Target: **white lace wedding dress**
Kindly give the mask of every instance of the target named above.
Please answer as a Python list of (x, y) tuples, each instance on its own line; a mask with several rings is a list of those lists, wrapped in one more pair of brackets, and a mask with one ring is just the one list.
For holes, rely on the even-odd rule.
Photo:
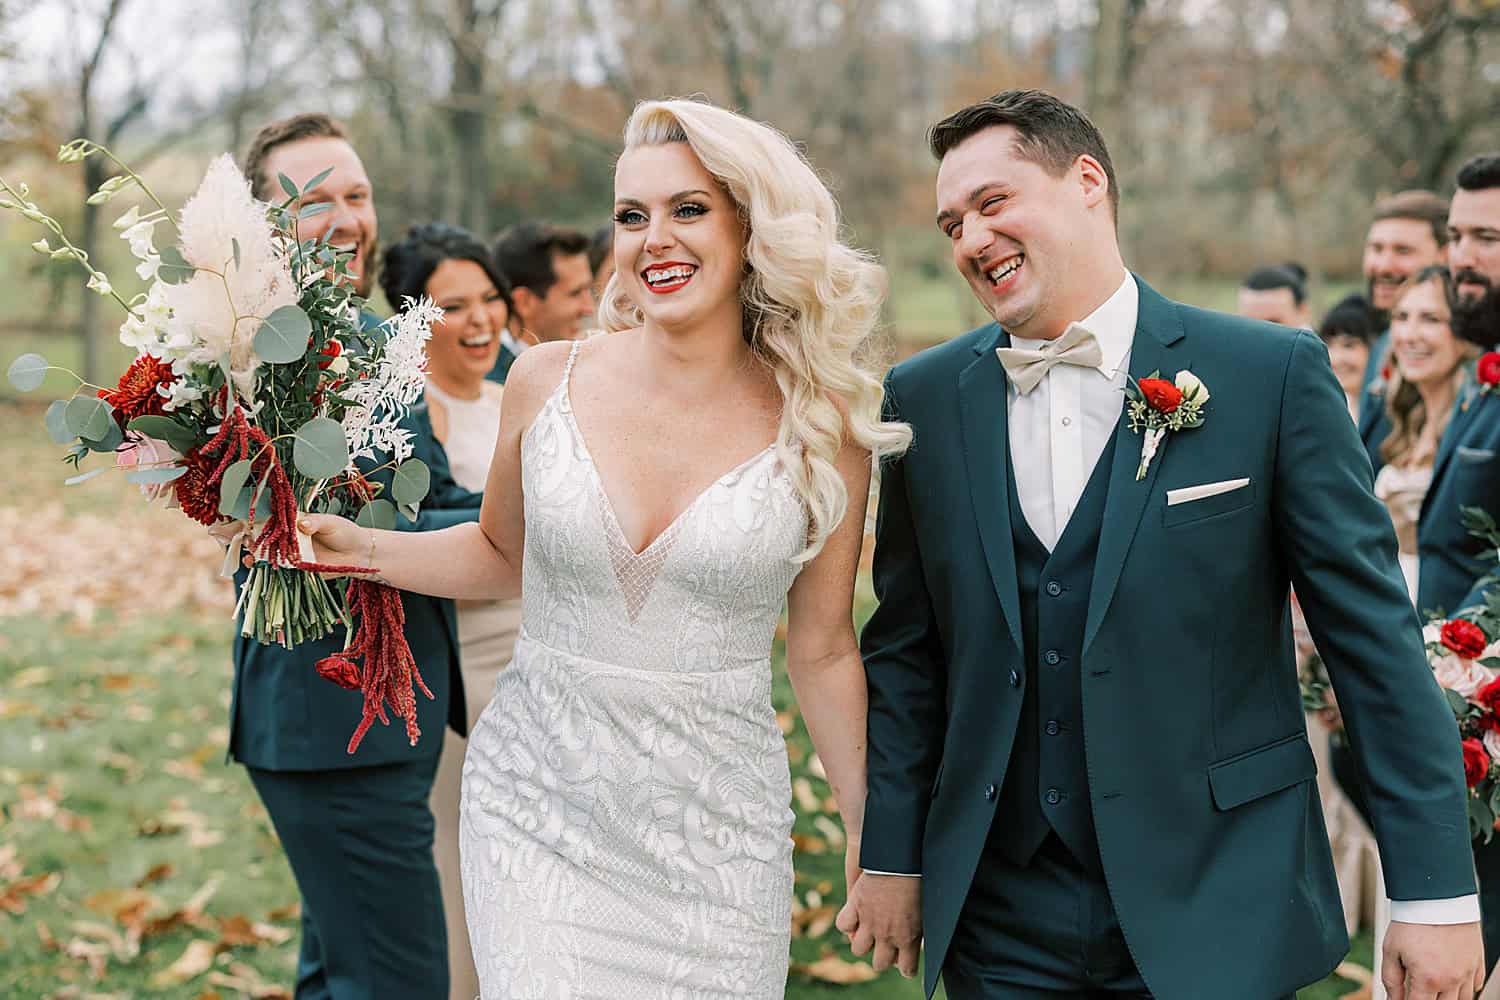
[(513, 658), (472, 734), (464, 766), (460, 824), (465, 906), (484, 1000), (523, 998), (641, 1000), (782, 997), (786, 980), (792, 886), (790, 784), (785, 746), (772, 709), (770, 655), (775, 627), (797, 568), (791, 560), (805, 545), (807, 516), (773, 449), (764, 451), (716, 480), (643, 552), (630, 550), (571, 411), (568, 383), (579, 348), (575, 344), (562, 380), (522, 439), (522, 467), (526, 523), (522, 627)]

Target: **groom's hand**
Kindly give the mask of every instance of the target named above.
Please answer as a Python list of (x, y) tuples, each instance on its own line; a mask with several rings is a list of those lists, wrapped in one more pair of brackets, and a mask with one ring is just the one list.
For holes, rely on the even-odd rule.
[(879, 972), (895, 965), (904, 977), (910, 978), (916, 975), (921, 946), (921, 878), (863, 873), (850, 891), (848, 902), (838, 916), (837, 928), (849, 936), (853, 954), (862, 956), (874, 948), (873, 967)]
[(1471, 1000), (1478, 995), (1483, 985), (1485, 973), (1482, 936), (1479, 923), (1437, 925), (1391, 922), (1385, 936), (1382, 959), (1381, 977), (1391, 1000)]

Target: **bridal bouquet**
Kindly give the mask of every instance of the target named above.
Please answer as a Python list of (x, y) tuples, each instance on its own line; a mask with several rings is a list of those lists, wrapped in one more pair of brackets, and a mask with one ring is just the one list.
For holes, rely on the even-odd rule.
[[(125, 315), (119, 339), (138, 353), (114, 386), (79, 385), (73, 396), (50, 403), (44, 425), (76, 472), (70, 486), (113, 469), (202, 525), (226, 525), (234, 534), (224, 566), (231, 573), (247, 550), (253, 562), (238, 599), (243, 635), (289, 647), (348, 628), (348, 649), (317, 664), (322, 677), (365, 694), (363, 717), (349, 745), (352, 754), (376, 717), (387, 723), (386, 705), (405, 720), (410, 741), (417, 742), (414, 684), (429, 696), (402, 632), (405, 619), (398, 593), (373, 580), (374, 567), (318, 565), (296, 523), (300, 512), (348, 514), (367, 526), (394, 527), (398, 511), (412, 520), (429, 487), (429, 470), (412, 454), (411, 433), (400, 425), (408, 407), (423, 391), (426, 340), (439, 311), (424, 299), (382, 327), (370, 329), (348, 276), (348, 255), (322, 239), (298, 241), (296, 223), (331, 207), (298, 203), (327, 173), (300, 187), (280, 175), (284, 199), (274, 206), (259, 202), (227, 154), (212, 162), (197, 191), (174, 217), (136, 173), (99, 145), (78, 139), (61, 148), (59, 160), (67, 164), (95, 155), (109, 158), (119, 171), (88, 199), (102, 205), (134, 186), (152, 207), (133, 206), (113, 223), (137, 263), (135, 271), (147, 289), (128, 299), (31, 199), (26, 185), (0, 181), (0, 208), (16, 211), (48, 232), (32, 246), (38, 253), (83, 267), (90, 290), (119, 304)], [(28, 353), (10, 364), (9, 380), (22, 391), (36, 390), (52, 368), (42, 356)], [(395, 469), (389, 496), (368, 475), (385, 466)], [(111, 457), (111, 464), (80, 471), (95, 453)], [(331, 581), (322, 573), (365, 575)]]
[(1490, 629), (1474, 621), (1457, 618), (1431, 621), (1423, 630), (1430, 665), (1458, 723), (1466, 782), (1469, 788), (1468, 811), (1471, 835), (1488, 842), (1494, 834), (1500, 811), (1500, 710), (1500, 646), (1494, 641), (1500, 621), (1489, 619)]

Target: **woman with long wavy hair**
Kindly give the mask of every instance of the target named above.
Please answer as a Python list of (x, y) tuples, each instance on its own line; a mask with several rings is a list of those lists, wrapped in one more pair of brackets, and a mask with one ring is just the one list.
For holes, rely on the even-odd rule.
[(1394, 370), (1386, 392), (1386, 412), (1392, 428), (1378, 449), (1383, 464), (1375, 481), (1375, 493), (1389, 508), (1397, 536), (1400, 562), (1414, 601), (1419, 573), (1417, 539), (1418, 522), (1441, 440), (1469, 372), (1465, 362), (1477, 355), (1476, 347), (1455, 334), (1451, 321), (1457, 297), (1447, 268), (1433, 265), (1412, 276), (1398, 292), (1391, 313), (1391, 354)]
[(873, 464), (910, 443), (908, 427), (883, 421), (881, 381), (861, 353), (878, 318), (884, 275), (870, 257), (841, 243), (835, 201), (789, 140), (772, 128), (702, 102), (644, 102), (630, 118), (615, 178), (615, 266), (600, 314), (609, 336), (528, 350), (511, 371), (480, 522), (413, 539), (322, 516), (305, 519), (322, 559), (347, 564), (368, 560), (394, 586), (461, 598), (503, 598), (520, 586), (524, 614), (514, 659), (471, 735), (464, 771), (461, 828), (466, 909), (484, 996), (782, 997), (787, 969), (792, 884), (790, 784), (785, 746), (772, 709), (770, 654), (780, 612), (787, 608), (786, 666), (849, 834), (845, 877), (856, 878), (865, 786), (865, 682), (850, 610)]

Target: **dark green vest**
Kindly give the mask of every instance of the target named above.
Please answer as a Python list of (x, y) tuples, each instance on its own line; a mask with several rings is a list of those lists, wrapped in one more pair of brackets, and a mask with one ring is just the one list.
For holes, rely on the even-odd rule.
[(990, 839), (1013, 865), (1026, 866), (1049, 832), (1054, 832), (1086, 871), (1103, 876), (1090, 802), (1082, 715), (1080, 665), (1094, 567), (1115, 448), (1114, 432), (1054, 549), (1050, 553), (1032, 531), (1021, 508), (1013, 469), (1007, 479), (1026, 667), (1022, 709)]

